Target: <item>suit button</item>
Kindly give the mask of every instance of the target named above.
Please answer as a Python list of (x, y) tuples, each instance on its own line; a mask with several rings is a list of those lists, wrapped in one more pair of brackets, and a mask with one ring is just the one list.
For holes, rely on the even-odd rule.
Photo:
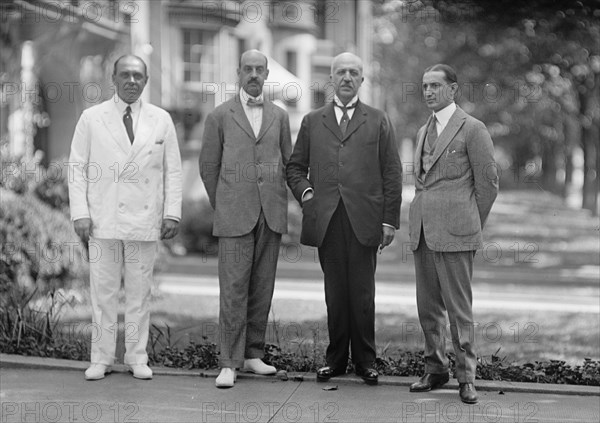
[(146, 185), (147, 184), (151, 181), (147, 178), (146, 180), (145, 180)]
[(123, 208), (124, 207), (124, 203), (119, 203), (119, 208)]
[(342, 189), (340, 188), (342, 188), (342, 184), (340, 183), (338, 183), (338, 188)]
[(339, 167), (343, 167), (343, 165), (344, 165), (342, 161), (341, 161), (338, 163)]
[(262, 184), (263, 182), (263, 178), (261, 177), (260, 176), (257, 180), (258, 184)]
[(145, 205), (144, 208), (145, 209), (147, 210), (149, 207), (148, 205)]
[(344, 146), (344, 145), (342, 142), (340, 145), (340, 148), (343, 148)]

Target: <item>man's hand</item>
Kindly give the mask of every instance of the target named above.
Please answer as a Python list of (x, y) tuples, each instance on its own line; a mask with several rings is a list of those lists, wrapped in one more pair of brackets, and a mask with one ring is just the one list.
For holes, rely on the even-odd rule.
[(176, 236), (178, 232), (178, 228), (179, 222), (172, 219), (163, 219), (162, 223), (161, 232), (161, 239), (170, 239)]
[(73, 223), (75, 232), (84, 244), (85, 248), (87, 248), (92, 228), (92, 222), (90, 218), (82, 218), (74, 221)]
[(395, 228), (389, 226), (383, 225), (382, 230), (382, 241), (380, 245), (379, 250), (380, 251), (387, 246), (393, 241), (395, 234)]
[(313, 198), (314, 194), (313, 190), (311, 189), (309, 189), (303, 194), (302, 199), (302, 204), (304, 205), (305, 202), (310, 200)]

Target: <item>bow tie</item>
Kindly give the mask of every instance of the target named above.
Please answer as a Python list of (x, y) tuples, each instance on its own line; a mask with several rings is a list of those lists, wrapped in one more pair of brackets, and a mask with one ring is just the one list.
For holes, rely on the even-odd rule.
[(264, 103), (263, 99), (261, 99), (249, 98), (247, 101), (247, 105), (251, 107), (255, 107), (262, 106)]

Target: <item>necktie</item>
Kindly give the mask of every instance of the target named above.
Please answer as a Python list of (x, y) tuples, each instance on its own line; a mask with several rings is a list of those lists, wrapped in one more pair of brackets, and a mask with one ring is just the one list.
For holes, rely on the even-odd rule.
[(127, 105), (126, 111), (123, 117), (123, 121), (128, 135), (131, 143), (133, 143), (134, 139), (133, 122), (131, 114), (131, 107)]
[(252, 98), (250, 97), (247, 101), (247, 105), (251, 107), (256, 107), (261, 106), (263, 105), (263, 101), (262, 99), (258, 99)]
[(433, 148), (438, 136), (437, 131), (437, 124), (436, 126), (437, 119), (434, 115), (427, 129), (427, 134), (426, 139), (431, 149), (433, 149)]
[(345, 135), (349, 122), (350, 119), (348, 114), (347, 111), (356, 107), (357, 103), (356, 101), (353, 105), (347, 107), (339, 104), (338, 105), (337, 101), (334, 101), (334, 106), (337, 107), (342, 110), (343, 114), (339, 124), (342, 135)]

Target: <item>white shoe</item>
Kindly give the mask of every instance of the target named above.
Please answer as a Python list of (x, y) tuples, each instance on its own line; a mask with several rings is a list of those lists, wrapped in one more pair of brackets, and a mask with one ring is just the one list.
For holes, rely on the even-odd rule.
[(132, 372), (134, 377), (138, 379), (143, 379), (145, 380), (152, 379), (153, 375), (153, 373), (151, 369), (145, 364), (138, 364), (136, 365), (129, 365), (130, 372)]
[(229, 388), (233, 387), (236, 379), (236, 374), (235, 369), (231, 368), (222, 368), (219, 375), (215, 381), (215, 386), (218, 388)]
[(109, 366), (102, 364), (92, 363), (89, 368), (85, 372), (85, 380), (99, 380), (104, 378), (106, 374), (113, 372)]
[(244, 364), (243, 371), (257, 374), (262, 375), (269, 375), (276, 374), (277, 371), (275, 367), (265, 364), (262, 360), (258, 358), (252, 359), (245, 359)]

